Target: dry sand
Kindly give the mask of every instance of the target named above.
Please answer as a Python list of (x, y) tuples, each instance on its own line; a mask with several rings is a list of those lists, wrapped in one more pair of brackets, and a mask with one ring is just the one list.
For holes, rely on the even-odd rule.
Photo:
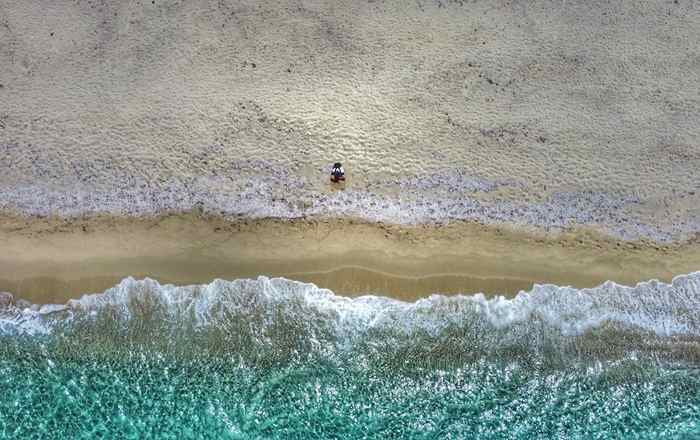
[(37, 303), (60, 303), (85, 293), (100, 292), (127, 276), (156, 278), (160, 281), (181, 284), (208, 282), (217, 277), (227, 279), (265, 275), (308, 281), (346, 295), (374, 293), (410, 300), (432, 293), (494, 293), (511, 295), (538, 283), (592, 287), (608, 280), (629, 284), (653, 278), (669, 281), (674, 275), (691, 272), (700, 268), (700, 246), (695, 242), (671, 246), (661, 246), (653, 243), (612, 241), (587, 230), (545, 237), (460, 222), (441, 227), (421, 226), (408, 227), (366, 223), (352, 220), (270, 220), (230, 222), (219, 218), (187, 214), (138, 219), (103, 217), (79, 219), (45, 219), (4, 216), (0, 221), (0, 289)]
[[(92, 2), (27, 0), (0, 4), (0, 202), (18, 210), (125, 213), (165, 209), (189, 209), (199, 196), (215, 210), (245, 203), (238, 195), (257, 198), (257, 206), (244, 210), (254, 214), (282, 196), (293, 205), (312, 204), (326, 181), (327, 166), (341, 159), (350, 173), (349, 189), (383, 192), (388, 198), (397, 178), (418, 178), (418, 199), (441, 200), (470, 193), (469, 187), (505, 184), (485, 198), (537, 202), (556, 192), (592, 192), (612, 195), (600, 209), (584, 206), (583, 224), (621, 221), (635, 214), (639, 222), (681, 232), (698, 230), (699, 225), (682, 225), (700, 216), (699, 146), (700, 130), (700, 4), (693, 0), (609, 1), (369, 1), (279, 1), (233, 0), (186, 2)], [(577, 200), (561, 209), (563, 217), (576, 217)], [(608, 220), (606, 213), (633, 199), (627, 210)], [(449, 206), (466, 219), (469, 211), (460, 201)], [(435, 187), (448, 187), (438, 196), (430, 196)], [(386, 192), (381, 187), (385, 178), (393, 181)], [(290, 169), (290, 178), (272, 179)], [(307, 187), (297, 189), (301, 175)]]

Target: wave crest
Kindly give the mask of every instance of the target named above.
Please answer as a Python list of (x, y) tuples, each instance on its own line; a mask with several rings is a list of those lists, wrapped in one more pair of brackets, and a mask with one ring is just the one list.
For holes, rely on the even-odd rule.
[(331, 291), (314, 285), (285, 279), (264, 277), (226, 281), (218, 279), (208, 284), (185, 286), (163, 285), (152, 279), (135, 280), (131, 276), (103, 293), (87, 295), (63, 305), (38, 306), (15, 300), (7, 293), (0, 299), (0, 323), (2, 331), (36, 332), (49, 333), (57, 329), (107, 319), (122, 327), (136, 320), (157, 324), (159, 328), (200, 330), (214, 326), (245, 322), (252, 328), (258, 327), (260, 331), (280, 323), (313, 333), (328, 332), (335, 340), (352, 339), (380, 330), (408, 336), (418, 333), (436, 336), (448, 328), (479, 327), (496, 331), (505, 331), (524, 326), (543, 325), (565, 336), (577, 336), (606, 324), (647, 331), (662, 337), (677, 335), (700, 336), (700, 272), (675, 277), (670, 284), (654, 280), (629, 287), (610, 282), (594, 288), (580, 289), (550, 285), (537, 285), (529, 292), (522, 291), (512, 300), (503, 297), (487, 298), (482, 294), (449, 296), (435, 295), (410, 303), (379, 296), (365, 296), (353, 299), (336, 295)]

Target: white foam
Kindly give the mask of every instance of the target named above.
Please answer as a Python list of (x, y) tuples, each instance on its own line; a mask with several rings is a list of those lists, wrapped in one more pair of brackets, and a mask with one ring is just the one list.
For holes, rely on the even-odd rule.
[(677, 335), (700, 336), (700, 272), (675, 277), (670, 284), (653, 280), (630, 287), (608, 282), (595, 288), (581, 289), (551, 285), (537, 285), (529, 292), (522, 291), (512, 300), (503, 297), (487, 298), (482, 294), (451, 296), (434, 295), (411, 303), (370, 295), (352, 299), (336, 295), (332, 291), (310, 284), (279, 278), (262, 277), (230, 281), (216, 280), (208, 284), (188, 286), (161, 285), (153, 279), (136, 280), (129, 277), (103, 293), (87, 295), (61, 306), (55, 305), (18, 309), (13, 302), (0, 308), (0, 332), (5, 333), (47, 333), (57, 327), (64, 328), (76, 319), (86, 321), (106, 316), (118, 325), (127, 325), (132, 319), (148, 317), (176, 328), (188, 325), (202, 329), (213, 326), (228, 325), (232, 319), (246, 320), (253, 331), (262, 333), (283, 319), (285, 325), (294, 325), (312, 337), (328, 336), (338, 341), (349, 341), (373, 332), (386, 332), (407, 336), (420, 333), (436, 335), (448, 328), (463, 328), (477, 326), (485, 331), (504, 332), (534, 328), (543, 325), (558, 332), (565, 337), (581, 335), (607, 323), (625, 328), (651, 332), (660, 337)]

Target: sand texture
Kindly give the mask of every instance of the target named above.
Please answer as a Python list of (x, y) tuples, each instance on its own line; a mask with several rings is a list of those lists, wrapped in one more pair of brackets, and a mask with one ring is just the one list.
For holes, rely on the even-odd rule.
[[(697, 232), (700, 201), (700, 114), (700, 5), (695, 1), (560, 2), (440, 1), (379, 1), (57, 2), (0, 1), (0, 209), (31, 214), (77, 216), (87, 213), (138, 215), (201, 208), (212, 213), (255, 217), (348, 216), (405, 224), (461, 219), (559, 229), (591, 225), (621, 238), (687, 239)], [(349, 172), (349, 186), (340, 194), (327, 187), (327, 167), (341, 159)]]

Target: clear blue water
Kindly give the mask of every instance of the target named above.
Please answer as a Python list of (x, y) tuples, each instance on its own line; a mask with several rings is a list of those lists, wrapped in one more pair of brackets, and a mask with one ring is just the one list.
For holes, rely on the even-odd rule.
[(215, 281), (208, 285), (181, 287), (160, 285), (156, 281), (127, 279), (108, 291), (60, 306), (38, 308), (7, 297), (0, 303), (0, 438), (382, 438), (530, 438), (700, 438), (700, 273), (675, 278), (672, 284), (651, 282), (628, 288), (609, 283), (594, 289), (581, 290), (542, 285), (511, 300), (476, 296), (433, 297), (410, 304), (375, 296), (350, 300), (310, 285), (282, 279)]

